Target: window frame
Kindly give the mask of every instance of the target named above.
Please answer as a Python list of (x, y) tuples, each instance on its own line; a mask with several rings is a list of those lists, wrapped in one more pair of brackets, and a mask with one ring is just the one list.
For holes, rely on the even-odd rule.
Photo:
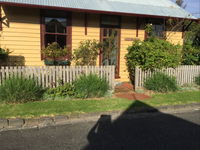
[[(41, 9), (40, 12), (40, 30), (41, 36), (40, 34), (41, 38), (41, 60), (44, 60), (44, 54), (43, 56), (42, 51), (45, 47), (45, 36), (48, 35), (65, 35), (66, 37), (66, 46), (69, 50), (70, 52), (68, 56), (65, 57), (69, 59), (71, 58), (72, 48), (72, 19), (71, 21), (72, 17), (70, 16), (72, 16), (71, 12), (61, 11), (57, 11), (45, 10)], [(66, 18), (67, 22), (66, 31), (66, 33), (54, 33), (46, 32), (45, 18), (47, 17), (52, 18), (56, 17), (54, 18)]]
[(0, 4), (0, 31), (3, 31), (3, 21), (2, 12), (2, 8)]

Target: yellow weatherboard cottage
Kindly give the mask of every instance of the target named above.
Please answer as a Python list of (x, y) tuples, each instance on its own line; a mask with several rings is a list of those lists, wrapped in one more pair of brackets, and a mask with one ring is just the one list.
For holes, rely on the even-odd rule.
[(167, 35), (167, 40), (176, 44), (182, 44), (183, 38), (182, 30), (171, 31), (166, 24), (168, 19), (175, 19), (180, 21), (186, 19), (195, 20), (196, 18), (169, 0), (107, 0), (45, 0), (0, 0), (0, 15), (1, 19), (0, 26), (0, 44), (1, 48), (7, 48), (12, 51), (11, 55), (12, 59), (10, 61), (14, 61), (19, 63), (19, 65), (36, 66), (44, 65), (44, 61), (42, 57), (41, 50), (46, 47), (48, 43), (57, 42), (62, 47), (67, 46), (72, 51), (77, 48), (80, 42), (88, 39), (102, 41), (110, 36), (113, 31), (115, 32), (116, 46), (116, 51), (111, 64), (105, 63), (104, 55), (101, 53), (98, 59), (98, 65), (116, 65), (116, 77), (121, 81), (128, 81), (128, 72), (126, 66), (126, 62), (124, 57), (127, 51), (127, 47), (132, 44), (133, 40), (137, 39), (144, 40), (146, 37), (145, 24), (152, 23), (154, 33), (158, 36), (162, 38)]

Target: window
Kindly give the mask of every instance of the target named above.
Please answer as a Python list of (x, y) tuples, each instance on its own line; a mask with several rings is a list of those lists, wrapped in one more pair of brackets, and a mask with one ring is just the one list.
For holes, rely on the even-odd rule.
[(149, 19), (147, 23), (153, 24), (152, 25), (152, 31), (153, 29), (152, 33), (154, 37), (155, 36), (159, 38), (163, 38), (164, 37), (165, 27), (164, 19), (163, 19), (151, 18), (153, 19)]
[(154, 24), (153, 25), (153, 35), (157, 37), (161, 37), (160, 38), (164, 37), (164, 25)]
[(45, 46), (47, 46), (47, 45), (52, 43), (53, 42), (57, 42), (62, 48), (66, 47), (67, 43), (67, 33), (66, 29), (67, 25), (67, 19), (65, 18), (55, 18), (45, 17)]
[(43, 10), (42, 12), (41, 10), (41, 41), (42, 49), (54, 42), (57, 42), (62, 48), (66, 47), (71, 50), (71, 14), (66, 12), (58, 11), (47, 11)]

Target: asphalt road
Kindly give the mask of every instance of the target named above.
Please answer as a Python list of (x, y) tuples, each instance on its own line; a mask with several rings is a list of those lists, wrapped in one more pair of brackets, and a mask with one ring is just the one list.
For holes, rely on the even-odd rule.
[(102, 115), (98, 121), (82, 122), (71, 124), (53, 127), (48, 127), (40, 129), (32, 129), (16, 131), (10, 131), (0, 132), (0, 150), (200, 150), (200, 111), (199, 110), (195, 111), (176, 114), (152, 113), (144, 115), (140, 115), (137, 117), (127, 118), (123, 117), (127, 112), (123, 114), (117, 119), (113, 121), (110, 116)]

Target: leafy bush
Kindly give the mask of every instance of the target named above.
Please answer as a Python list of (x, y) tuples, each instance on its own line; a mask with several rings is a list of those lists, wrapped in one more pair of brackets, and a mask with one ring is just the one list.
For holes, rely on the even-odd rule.
[(195, 78), (195, 83), (200, 86), (200, 75), (196, 77)]
[(185, 43), (183, 47), (183, 52), (182, 50), (183, 54), (183, 59), (182, 64), (185, 65), (200, 65), (200, 47), (196, 47), (194, 46), (190, 43)]
[(9, 57), (7, 56), (11, 53), (9, 49), (6, 49), (0, 48), (0, 61), (2, 59), (6, 59), (4, 58)]
[(53, 98), (58, 97), (73, 97), (75, 94), (74, 88), (72, 84), (68, 83), (66, 83), (64, 84), (59, 86), (55, 88), (48, 89), (45, 94), (46, 94), (51, 97)]
[(163, 73), (159, 72), (158, 72), (154, 74), (153, 75), (152, 77), (148, 77), (145, 81), (144, 83), (144, 87), (149, 90), (152, 90), (158, 92), (165, 92), (176, 91), (178, 90), (178, 86), (176, 80), (176, 78), (175, 77), (171, 77)]
[(180, 62), (181, 54), (180, 56), (181, 48), (179, 45), (174, 45), (164, 40), (159, 39), (155, 38), (151, 38), (143, 42), (141, 41), (135, 41), (132, 46), (128, 47), (128, 53), (126, 56), (127, 63), (128, 67), (133, 68), (135, 68), (135, 66), (138, 66), (144, 70), (151, 70), (160, 69), (164, 68), (173, 67), (173, 68), (180, 64)]
[(73, 84), (74, 84), (76, 95), (77, 98), (88, 98), (97, 97), (101, 97), (105, 95), (109, 89), (109, 85), (106, 79), (101, 78), (94, 74), (91, 74), (87, 76), (85, 75), (80, 76), (77, 80), (75, 80)]
[(56, 42), (52, 42), (54, 43), (48, 44), (48, 46), (44, 49), (43, 50), (43, 54), (46, 56), (44, 57), (55, 59), (60, 57), (64, 57), (70, 52), (65, 48), (61, 48), (59, 44)]
[(42, 87), (38, 85), (34, 79), (30, 79), (25, 77), (20, 77), (14, 76), (9, 79), (5, 80), (1, 86), (0, 87), (0, 100), (2, 100), (9, 103), (22, 103), (30, 101), (34, 101), (41, 100), (44, 91)]
[(86, 66), (91, 65), (96, 65), (98, 54), (99, 56), (99, 50), (101, 46), (102, 45), (95, 40), (91, 41), (92, 40), (88, 40), (80, 42), (80, 46), (76, 49), (74, 49), (73, 60), (74, 60), (76, 65), (82, 65), (80, 66), (88, 65)]
[(177, 45), (174, 45), (167, 41), (155, 38), (150, 38), (145, 41), (134, 41), (132, 45), (133, 46), (128, 47), (128, 52), (125, 57), (127, 62), (127, 65), (129, 72), (131, 80), (134, 81), (134, 75), (135, 67), (138, 66), (144, 70), (152, 70), (166, 68), (170, 67), (174, 68), (180, 64), (181, 60), (181, 46)]

